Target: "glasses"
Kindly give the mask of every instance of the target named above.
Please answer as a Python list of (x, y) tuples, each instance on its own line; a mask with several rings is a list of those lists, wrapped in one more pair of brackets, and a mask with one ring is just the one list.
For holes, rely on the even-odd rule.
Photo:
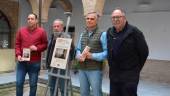
[(119, 19), (125, 16), (112, 16), (112, 19)]
[(95, 20), (95, 18), (86, 18), (86, 20)]

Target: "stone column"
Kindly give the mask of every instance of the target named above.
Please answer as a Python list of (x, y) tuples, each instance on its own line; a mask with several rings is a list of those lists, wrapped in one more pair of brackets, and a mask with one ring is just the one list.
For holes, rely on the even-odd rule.
[(104, 6), (105, 0), (82, 0), (84, 12), (84, 16), (85, 15), (88, 13), (92, 12), (96, 12), (101, 16), (103, 12), (103, 8)]
[[(42, 0), (42, 6), (41, 10), (42, 8), (41, 12), (42, 16), (41, 17), (42, 22), (47, 22), (48, 20), (48, 14), (50, 6), (53, 0)], [(37, 14), (38, 16), (39, 14), (39, 0), (29, 0), (30, 4), (32, 8), (33, 13)]]
[(32, 7), (32, 12), (38, 15), (39, 11), (39, 4), (38, 0), (28, 0), (30, 3), (31, 9)]
[(48, 20), (48, 15), (50, 6), (53, 0), (43, 0), (42, 5), (42, 19), (41, 17), (42, 22), (47, 22)]

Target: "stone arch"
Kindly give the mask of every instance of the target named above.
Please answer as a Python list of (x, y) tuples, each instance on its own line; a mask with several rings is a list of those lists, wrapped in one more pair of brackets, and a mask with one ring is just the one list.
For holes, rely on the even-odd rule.
[[(54, 0), (43, 0), (42, 0), (42, 14), (41, 18), (42, 22), (47, 22), (48, 21), (48, 17), (49, 9), (53, 1), (54, 3)], [(72, 10), (72, 5), (69, 0), (59, 0), (59, 2), (62, 6), (64, 10), (64, 11), (69, 12), (67, 11), (71, 12)], [(38, 8), (39, 10), (39, 0), (34, 1), (36, 0), (28, 0), (32, 8), (32, 11), (38, 15), (39, 12)], [(56, 1), (58, 0), (55, 0)]]
[(14, 48), (15, 36), (16, 30), (17, 32), (18, 24), (18, 18), (19, 6), (18, 2), (9, 0), (2, 0), (4, 1), (0, 1), (0, 9), (4, 14), (7, 18), (9, 22), (9, 24), (11, 27), (11, 48)]
[(72, 5), (70, 1), (68, 0), (59, 0), (59, 2), (63, 8), (65, 12), (72, 12)]
[[(3, 48), (11, 48), (11, 24), (10, 26), (9, 21), (6, 15), (0, 10), (0, 38), (1, 36), (0, 40), (0, 44), (1, 46), (0, 47)], [(3, 44), (6, 43), (5, 45)]]

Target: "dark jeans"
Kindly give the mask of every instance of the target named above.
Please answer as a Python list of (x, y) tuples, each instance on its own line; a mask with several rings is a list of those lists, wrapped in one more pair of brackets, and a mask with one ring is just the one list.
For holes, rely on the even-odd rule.
[[(49, 80), (50, 92), (51, 95), (49, 96), (53, 96), (56, 83), (56, 77), (52, 76), (49, 76)], [(58, 88), (60, 88), (61, 96), (64, 96), (64, 90), (65, 82), (63, 81), (66, 81), (62, 78), (59, 78), (58, 84)], [(60, 73), (61, 75), (65, 75), (65, 70), (61, 69), (60, 68)], [(53, 72), (56, 73), (57, 73), (58, 69), (54, 68)], [(57, 91), (57, 95), (55, 96), (58, 96), (58, 89)], [(50, 71), (50, 70), (49, 69), (49, 71)]]
[(123, 82), (115, 81), (117, 82), (110, 80), (110, 96), (137, 96), (137, 91), (138, 81), (134, 82), (127, 82), (129, 81), (125, 82)]
[(17, 68), (16, 72), (17, 70), (16, 79), (16, 96), (23, 96), (23, 88), (26, 74), (28, 73), (29, 78), (29, 82), (30, 88), (29, 96), (36, 96), (37, 85), (38, 77), (40, 69), (40, 62), (28, 63), (30, 62), (18, 62), (17, 64)]

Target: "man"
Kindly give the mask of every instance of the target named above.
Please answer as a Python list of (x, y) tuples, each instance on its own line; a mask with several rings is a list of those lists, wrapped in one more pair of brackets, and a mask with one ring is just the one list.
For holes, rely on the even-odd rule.
[[(49, 70), (50, 72), (51, 70), (50, 66), (53, 53), (55, 45), (56, 39), (60, 37), (61, 38), (71, 38), (70, 35), (64, 32), (64, 24), (62, 20), (60, 19), (56, 19), (53, 23), (53, 34), (51, 35), (51, 39), (49, 44), (47, 53), (47, 57), (46, 61), (47, 67)], [(56, 83), (56, 77), (51, 76), (50, 78), (49, 76), (49, 80), (50, 92), (51, 96), (53, 96), (54, 92), (54, 90)], [(61, 93), (61, 96), (64, 96), (64, 85), (65, 87), (64, 83), (64, 79), (60, 78), (59, 81), (59, 85)], [(65, 51), (62, 49), (59, 50), (61, 51), (56, 54), (58, 55), (63, 54), (64, 56), (64, 53), (60, 53)], [(61, 69), (60, 72), (61, 75), (64, 75), (65, 74), (65, 70)], [(58, 69), (57, 68), (53, 68), (55, 69), (52, 71), (57, 73)], [(64, 58), (63, 56), (62, 58)], [(58, 94), (56, 95), (58, 96)]]
[[(19, 30), (16, 35), (16, 39), (15, 52), (17, 60), (18, 60), (16, 72), (16, 96), (23, 96), (23, 88), (26, 74), (28, 73), (29, 78), (30, 90), (29, 96), (36, 96), (37, 84), (39, 71), (40, 71), (41, 52), (43, 52), (47, 47), (47, 42), (48, 44), (47, 37), (45, 30), (42, 28), (38, 27), (38, 19), (36, 14), (32, 13), (28, 15), (27, 20), (27, 26), (20, 29)], [(30, 54), (30, 60), (28, 61), (24, 61), (23, 54), (23, 50), (27, 49), (30, 50), (30, 53), (27, 54)]]
[[(97, 25), (99, 17), (99, 15), (95, 12), (91, 12), (93, 13), (88, 13), (85, 17), (86, 24), (86, 28), (84, 32), (81, 34), (80, 39), (78, 44), (76, 53), (76, 57), (80, 64), (79, 74), (80, 84), (80, 90), (81, 96), (90, 96), (90, 87), (92, 88), (93, 96), (102, 96), (102, 68), (103, 60), (106, 59), (107, 55), (107, 47), (106, 32), (101, 32), (98, 27)], [(86, 46), (90, 47), (90, 50), (85, 52), (82, 51), (84, 50)], [(85, 61), (84, 59), (85, 57)], [(83, 52), (83, 55), (82, 53)]]
[(112, 19), (113, 27), (109, 28), (107, 32), (107, 36), (108, 58), (109, 67), (110, 73), (109, 71), (110, 83), (110, 96), (137, 96), (137, 88), (139, 80), (140, 72), (147, 58), (149, 52), (148, 51), (148, 47), (143, 34), (137, 27), (130, 25), (127, 21), (125, 16), (125, 12), (121, 9), (119, 8), (114, 9), (111, 16)]

